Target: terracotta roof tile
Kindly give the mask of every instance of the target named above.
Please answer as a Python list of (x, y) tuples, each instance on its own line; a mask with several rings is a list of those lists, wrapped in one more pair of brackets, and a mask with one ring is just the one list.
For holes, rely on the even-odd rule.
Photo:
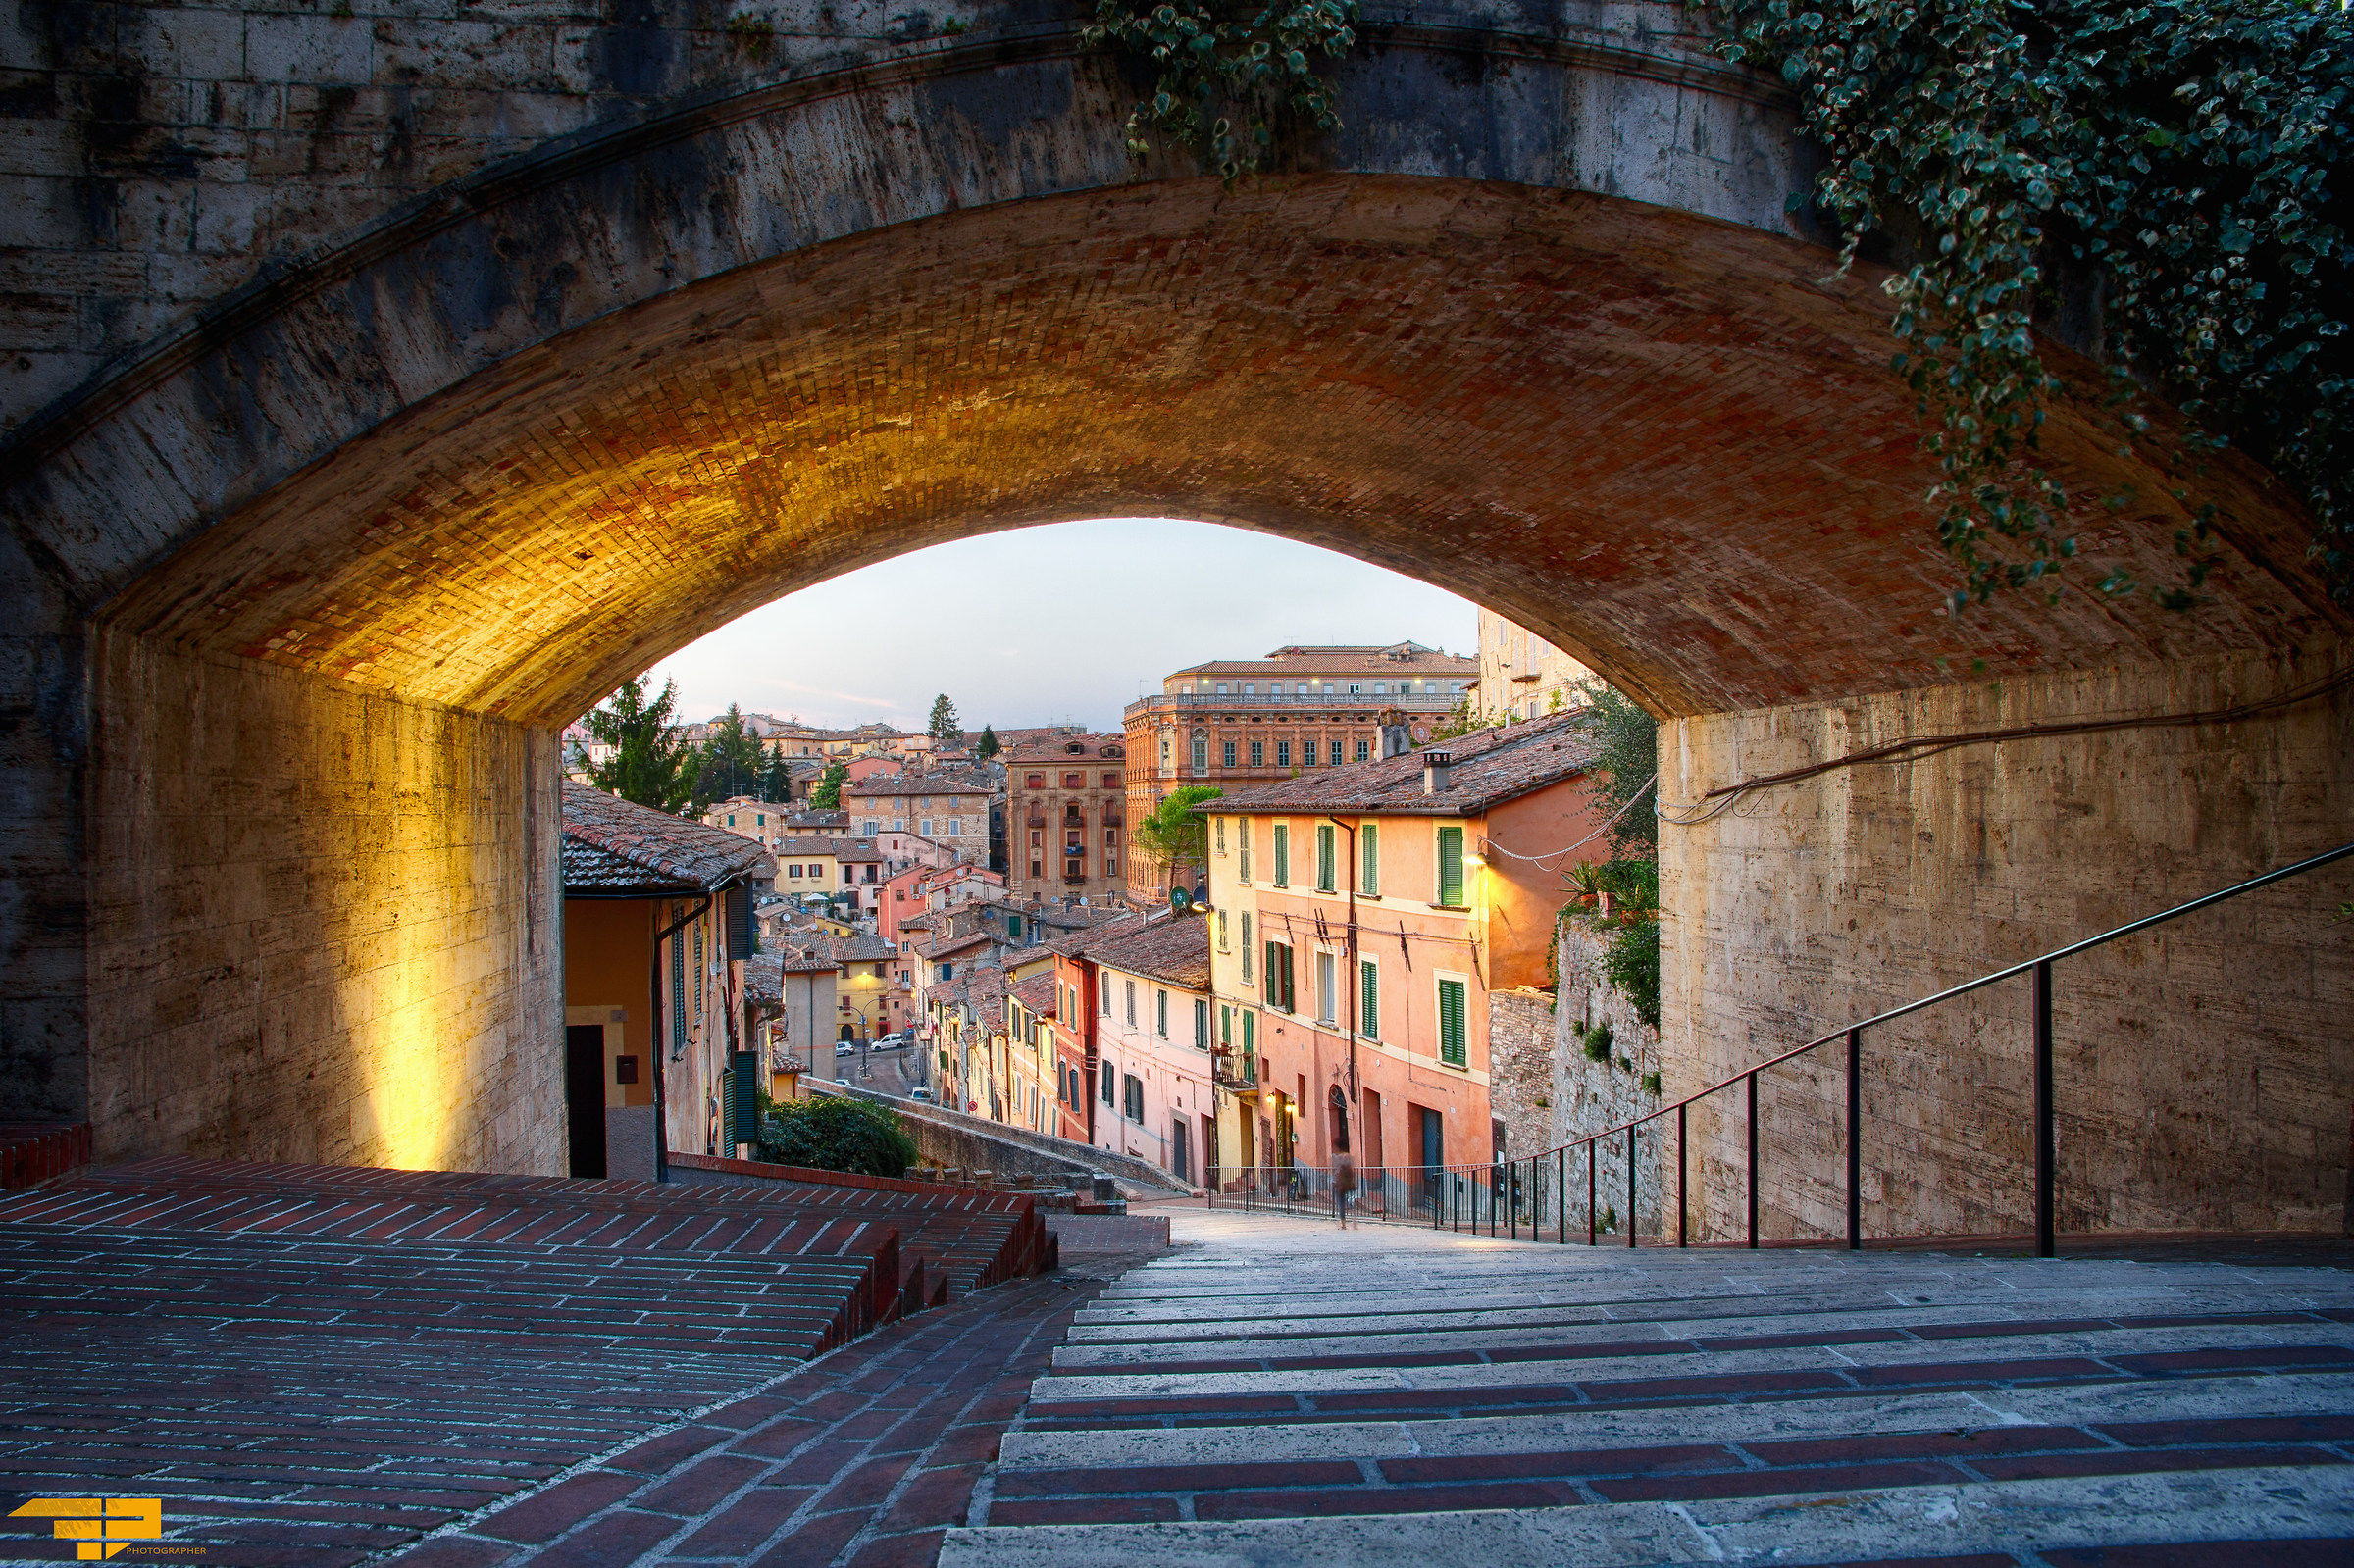
[(1210, 981), (1208, 921), (1196, 915), (1154, 919), (1136, 931), (1118, 927), (1108, 938), (1093, 946), (1085, 956), (1101, 966), (1151, 978), (1190, 990), (1207, 991)]
[[(1235, 787), (1194, 809), (1204, 814), (1300, 811), (1444, 816), (1468, 815), (1587, 772), (1600, 752), (1592, 716), (1583, 710), (1474, 733), (1385, 760), (1324, 770), (1266, 784)], [(1426, 794), (1422, 779), (1429, 756), (1443, 751), (1452, 758), (1448, 788)]]
[(562, 873), (565, 891), (674, 890), (705, 891), (753, 877), (770, 857), (757, 842), (733, 832), (652, 810), (568, 780), (562, 784)]

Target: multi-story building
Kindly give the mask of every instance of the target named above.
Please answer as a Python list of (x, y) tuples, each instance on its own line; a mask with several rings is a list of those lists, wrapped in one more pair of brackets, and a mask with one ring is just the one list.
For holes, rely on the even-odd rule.
[[(1479, 662), (1407, 641), (1385, 646), (1284, 646), (1262, 659), (1212, 661), (1166, 676), (1162, 690), (1124, 709), (1129, 817), (1141, 821), (1177, 787), (1201, 784), (1228, 789), (1379, 759), (1383, 724), (1402, 723), (1416, 746), (1467, 695)], [(1170, 868), (1131, 856), (1127, 881), (1130, 897), (1157, 903), (1167, 887)]]
[(998, 789), (993, 780), (979, 773), (910, 773), (877, 777), (844, 784), (841, 799), (855, 833), (869, 839), (885, 833), (914, 833), (951, 850), (959, 862), (987, 864), (990, 844), (990, 807)]
[(1225, 1075), (1243, 1087), (1217, 1130), (1221, 1164), (1272, 1173), (1293, 1165), (1325, 1167), (1344, 1149), (1363, 1168), (1484, 1164), (1501, 1151), (1489, 1099), (1488, 1004), (1492, 991), (1547, 986), (1552, 929), (1570, 892), (1555, 857), (1602, 827), (1586, 773), (1596, 748), (1581, 713), (1464, 735), (1443, 747), (1232, 791), (1202, 808), (1209, 822), (1211, 962), (1215, 1039)]
[(1478, 671), (1471, 703), (1472, 717), (1487, 724), (1508, 718), (1525, 720), (1585, 705), (1581, 684), (1597, 679), (1590, 668), (1496, 611), (1480, 610)]
[(733, 1153), (731, 1097), (756, 1086), (734, 1070), (734, 1058), (754, 1048), (754, 1015), (742, 1002), (743, 964), (755, 947), (752, 888), (769, 856), (747, 837), (657, 812), (568, 781), (562, 786), (566, 1070), (570, 1175), (658, 1181), (664, 1152)]
[(1002, 1120), (1047, 1135), (1057, 1135), (1060, 1123), (1055, 1083), (1058, 1071), (1053, 1027), (1057, 1001), (1056, 978), (1051, 970), (1043, 970), (1010, 984), (1007, 999), (1007, 1068)]
[(1123, 895), (1127, 815), (1126, 743), (1121, 735), (1066, 733), (1007, 745), (999, 760), (1005, 767), (1006, 878), (1009, 894), (1020, 899), (1109, 899)]
[[(1059, 957), (1057, 977), (1066, 988), (1092, 996), (1095, 1062), (1091, 1140), (1096, 1146), (1150, 1161), (1187, 1182), (1202, 1181), (1204, 1170), (1219, 1163), (1208, 920), (1164, 914), (1152, 919), (1105, 928), (1073, 956)], [(1074, 967), (1093, 969), (1092, 985), (1073, 986), (1069, 972)]]

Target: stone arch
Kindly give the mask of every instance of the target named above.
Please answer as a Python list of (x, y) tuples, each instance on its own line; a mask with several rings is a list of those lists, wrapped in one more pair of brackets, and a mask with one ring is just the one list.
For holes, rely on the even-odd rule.
[[(13, 675), (49, 749), (26, 773), (39, 833), (5, 930), (26, 1108), (92, 1115), (103, 1145), (550, 1169), (546, 1093), (554, 772), (545, 733), (627, 674), (757, 602), (860, 564), (965, 532), (1113, 512), (1165, 512), (1279, 531), (1426, 576), (1513, 616), (1676, 718), (1743, 714), (1936, 686), (1965, 667), (2020, 681), (2333, 646), (2345, 628), (2303, 561), (2298, 515), (2262, 472), (2226, 460), (2208, 481), (2236, 519), (2207, 601), (2186, 616), (2130, 603), (2002, 604), (1959, 622), (1933, 613), (1946, 566), (1924, 538), (1922, 464), (1868, 271), (1848, 278), (1784, 206), (1809, 165), (1776, 93), (1673, 32), (1609, 32), (1502, 5), (1444, 29), (1398, 25), (1344, 72), (1349, 131), (1234, 190), (1168, 167), (1140, 179), (1120, 149), (1117, 70), (1078, 54), (1067, 26), (988, 10), (970, 39), (880, 47), (859, 61), (592, 126), (462, 177), (229, 298), (16, 432), (0, 479), (26, 659)], [(2138, 496), (2092, 543), (2158, 579), (2185, 510), (2085, 396), (2054, 410), (2051, 459), (2080, 493)], [(336, 1051), (361, 1063), (358, 1087), (317, 1078)]]

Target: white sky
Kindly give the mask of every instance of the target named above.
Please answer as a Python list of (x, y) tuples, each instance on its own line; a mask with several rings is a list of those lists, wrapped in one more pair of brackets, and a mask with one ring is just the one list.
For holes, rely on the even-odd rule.
[(1116, 732), (1122, 707), (1173, 670), (1214, 658), (1256, 658), (1285, 643), (1388, 643), (1408, 638), (1463, 655), (1476, 653), (1477, 609), (1446, 590), (1313, 546), (1219, 526), (1161, 519), (1110, 519), (1011, 531), (934, 547), (850, 573), (756, 609), (656, 665), (652, 683), (677, 680), (682, 720), (700, 721), (730, 704), (836, 728), (877, 720), (907, 729), (923, 729), (935, 694), (946, 689), (968, 731), (1072, 722)]

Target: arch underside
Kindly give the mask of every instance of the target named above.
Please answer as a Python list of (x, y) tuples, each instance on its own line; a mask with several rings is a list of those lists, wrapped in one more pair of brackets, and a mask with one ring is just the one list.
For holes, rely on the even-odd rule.
[[(994, 529), (1095, 515), (1174, 514), (1284, 533), (1427, 579), (1523, 621), (1667, 713), (1710, 712), (1929, 683), (1978, 660), (1995, 672), (2162, 659), (2176, 651), (2287, 643), (2333, 626), (2295, 525), (2263, 477), (2226, 467), (2211, 481), (2236, 519), (2203, 605), (2186, 615), (2072, 591), (2053, 609), (2022, 596), (1953, 619), (1938, 610), (1954, 570), (1933, 544), (1911, 396), (1890, 373), (1885, 300), (1866, 278), (1828, 278), (1820, 249), (1734, 225), (1594, 194), (1406, 176), (1299, 175), (1241, 189), (1186, 178), (955, 212), (838, 240), (682, 287), (521, 352), (356, 437), (231, 517), (117, 597), (109, 621), (182, 649), (234, 653), (433, 702), (544, 724), (575, 715), (622, 677), (759, 603), (883, 557)], [(2046, 454), (2076, 494), (2133, 496), (2084, 531), (2085, 555), (2168, 582), (2183, 510), (2089, 399), (2056, 410)]]

